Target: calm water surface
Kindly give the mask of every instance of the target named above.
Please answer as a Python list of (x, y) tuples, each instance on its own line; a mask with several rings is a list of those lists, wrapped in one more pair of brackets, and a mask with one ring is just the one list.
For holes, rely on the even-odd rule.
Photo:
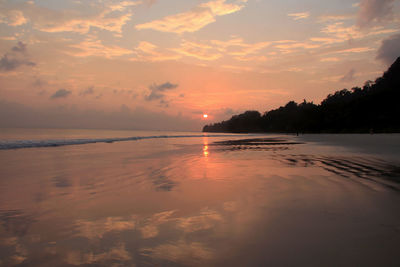
[[(161, 138), (119, 142), (0, 150), (0, 266), (274, 266), (399, 266), (400, 228), (400, 135), (296, 136), (259, 135), (255, 136), (240, 136)], [(10, 130), (1, 132), (2, 140), (33, 140), (122, 137), (152, 135), (156, 133), (88, 131), (54, 132), (37, 131), (37, 135)], [(180, 135), (177, 133), (157, 133), (160, 135)]]

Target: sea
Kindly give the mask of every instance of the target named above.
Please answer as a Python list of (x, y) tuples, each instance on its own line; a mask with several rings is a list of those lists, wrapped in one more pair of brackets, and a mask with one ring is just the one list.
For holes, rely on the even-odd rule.
[(400, 244), (400, 134), (307, 134), (303, 135), (279, 134), (232, 134), (189, 132), (94, 130), (71, 129), (0, 129), (0, 266), (400, 266), (399, 248)]

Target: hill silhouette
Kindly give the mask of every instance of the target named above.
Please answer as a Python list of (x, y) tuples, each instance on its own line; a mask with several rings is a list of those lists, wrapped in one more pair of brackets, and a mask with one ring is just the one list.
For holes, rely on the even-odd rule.
[(363, 87), (355, 87), (350, 90), (344, 89), (328, 95), (319, 105), (309, 102), (305, 100), (299, 104), (293, 101), (288, 102), (285, 106), (266, 112), (262, 115), (257, 111), (247, 111), (241, 114), (232, 116), (232, 118), (226, 121), (204, 126), (203, 132), (226, 132), (239, 133), (262, 132), (309, 133), (343, 133), (392, 132), (400, 132), (400, 56), (383, 75), (374, 81), (366, 81)]

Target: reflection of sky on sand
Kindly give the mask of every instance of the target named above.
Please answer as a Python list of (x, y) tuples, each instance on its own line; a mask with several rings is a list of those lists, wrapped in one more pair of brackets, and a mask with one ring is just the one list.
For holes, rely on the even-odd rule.
[(110, 266), (118, 264), (124, 266), (213, 266), (312, 265), (316, 266), (337, 265), (348, 262), (354, 265), (396, 264), (397, 246), (400, 242), (400, 220), (399, 195), (396, 190), (398, 175), (396, 164), (361, 155), (343, 154), (321, 147), (280, 140), (280, 144), (269, 144), (273, 140), (215, 143), (224, 139), (206, 137), (201, 140), (146, 140), (142, 142), (133, 142), (65, 147), (61, 148), (8, 151), (7, 158), (0, 154), (4, 163), (0, 168), (5, 177), (0, 183), (0, 266), (26, 265), (39, 266), (57, 264)]

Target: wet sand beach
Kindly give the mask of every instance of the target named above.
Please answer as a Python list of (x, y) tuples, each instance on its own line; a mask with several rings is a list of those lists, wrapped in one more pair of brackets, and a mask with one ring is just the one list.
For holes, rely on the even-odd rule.
[(0, 266), (276, 266), (399, 266), (398, 249), (400, 245), (400, 186), (399, 135), (300, 136), (276, 135), (150, 139), (121, 142), (0, 150)]

